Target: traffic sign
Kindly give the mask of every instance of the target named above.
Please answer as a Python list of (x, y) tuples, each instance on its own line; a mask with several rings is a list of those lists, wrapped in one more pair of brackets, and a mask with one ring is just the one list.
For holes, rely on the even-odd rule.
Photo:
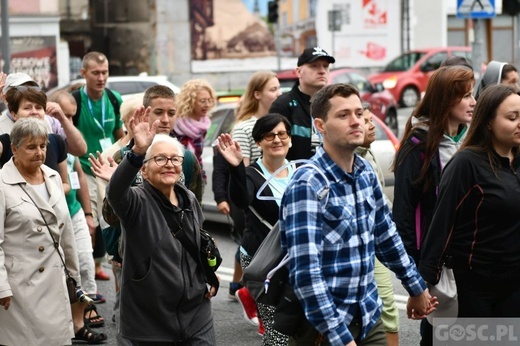
[(495, 0), (457, 0), (457, 18), (470, 18), (474, 19), (479, 18), (492, 18), (496, 16), (495, 7)]

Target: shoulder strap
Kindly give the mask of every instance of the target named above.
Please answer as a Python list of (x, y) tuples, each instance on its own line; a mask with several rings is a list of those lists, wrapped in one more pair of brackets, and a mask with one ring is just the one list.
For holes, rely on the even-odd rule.
[(108, 97), (113, 107), (114, 112), (116, 116), (119, 116), (120, 114), (120, 105), (118, 100), (114, 93), (109, 89), (107, 88), (105, 88)]
[(58, 144), (56, 141), (56, 139), (53, 134), (49, 134), (48, 136), (49, 142), (53, 150), (58, 158), (58, 160), (60, 155), (60, 151), (58, 145)]
[(77, 108), (76, 113), (73, 117), (73, 124), (77, 127), (79, 121), (79, 117), (81, 112), (81, 97), (80, 90), (76, 90), (71, 93), (74, 98), (76, 102)]
[[(77, 105), (77, 108), (76, 113), (73, 118), (73, 123), (76, 127), (79, 121), (79, 117), (81, 112), (81, 93), (80, 89), (76, 90), (71, 93), (75, 100)], [(118, 100), (114, 93), (109, 89), (105, 88), (108, 97), (113, 107), (114, 112), (116, 115), (120, 115), (120, 105)]]

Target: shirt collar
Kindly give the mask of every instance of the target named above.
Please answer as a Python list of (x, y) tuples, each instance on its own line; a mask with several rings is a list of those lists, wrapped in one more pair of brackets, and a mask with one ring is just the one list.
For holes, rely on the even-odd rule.
[(314, 159), (323, 167), (325, 168), (326, 174), (333, 178), (333, 181), (338, 182), (349, 180), (353, 180), (357, 179), (366, 168), (365, 162), (358, 154), (354, 153), (354, 158), (353, 173), (347, 173), (335, 163), (325, 151), (321, 144), (317, 149)]

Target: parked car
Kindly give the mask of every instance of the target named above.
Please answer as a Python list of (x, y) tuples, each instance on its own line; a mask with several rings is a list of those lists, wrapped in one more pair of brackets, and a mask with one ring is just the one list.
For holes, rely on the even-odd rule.
[[(120, 93), (123, 99), (135, 94), (142, 93), (148, 88), (155, 85), (164, 85), (170, 87), (176, 94), (180, 91), (179, 87), (169, 81), (166, 76), (162, 75), (153, 76), (143, 75), (137, 76), (109, 76), (107, 80), (106, 87)], [(58, 90), (65, 89), (77, 84), (85, 84), (85, 79), (77, 79), (71, 81), (65, 85), (57, 87), (47, 91), (47, 96)]]
[[(343, 83), (355, 85), (360, 93), (362, 100), (370, 104), (372, 112), (384, 122), (397, 136), (398, 132), (397, 102), (390, 92), (384, 89), (382, 85), (373, 84), (359, 71), (349, 68), (339, 68), (330, 71), (329, 80), (329, 84)], [(295, 70), (281, 71), (277, 75), (283, 92), (289, 91), (298, 80)]]
[(452, 46), (450, 47), (428, 48), (418, 49), (404, 53), (394, 59), (387, 64), (382, 71), (371, 75), (367, 78), (374, 84), (381, 83), (403, 107), (414, 107), (420, 99), (426, 88), (429, 78), (440, 65), (443, 60), (450, 56), (462, 56), (471, 62), (471, 48), (462, 46)]
[[(229, 224), (231, 219), (219, 212), (213, 195), (212, 186), (213, 163), (214, 147), (212, 146), (220, 134), (231, 132), (236, 119), (235, 110), (236, 104), (227, 103), (217, 106), (211, 117), (211, 124), (206, 137), (202, 157), (204, 169), (206, 172), (208, 179), (204, 192), (202, 200), (202, 210), (207, 221)], [(393, 194), (394, 176), (391, 167), (396, 151), (399, 146), (399, 141), (391, 129), (387, 127), (381, 119), (374, 117), (374, 123), (376, 126), (376, 139), (371, 146), (375, 156), (384, 173), (385, 183), (385, 193), (390, 200), (393, 200)]]

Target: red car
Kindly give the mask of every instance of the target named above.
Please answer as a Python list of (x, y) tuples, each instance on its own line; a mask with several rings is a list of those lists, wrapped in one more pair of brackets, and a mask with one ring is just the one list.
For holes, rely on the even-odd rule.
[(420, 99), (426, 88), (429, 78), (440, 65), (443, 60), (452, 55), (461, 56), (471, 62), (471, 48), (463, 46), (459, 47), (453, 45), (452, 47), (430, 48), (418, 49), (402, 54), (387, 64), (381, 72), (370, 75), (368, 78), (373, 84), (381, 83), (394, 97), (404, 107), (414, 107)]
[[(397, 110), (397, 103), (392, 94), (383, 88), (381, 84), (377, 85), (373, 85), (362, 73), (357, 70), (349, 68), (338, 68), (330, 71), (329, 80), (329, 84), (344, 83), (353, 85), (360, 91), (361, 99), (370, 104), (371, 110), (375, 115), (385, 122), (386, 125), (397, 135), (398, 131)], [(281, 71), (277, 75), (283, 92), (289, 91), (298, 80), (295, 70)]]

